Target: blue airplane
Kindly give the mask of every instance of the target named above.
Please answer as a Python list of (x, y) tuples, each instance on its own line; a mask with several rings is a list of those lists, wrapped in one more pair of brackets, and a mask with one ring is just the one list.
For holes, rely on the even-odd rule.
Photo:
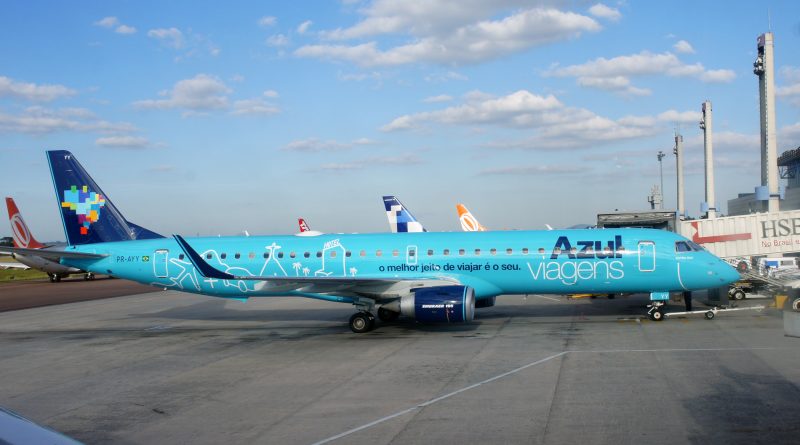
[(179, 235), (165, 238), (128, 222), (69, 151), (48, 151), (48, 159), (69, 247), (62, 252), (46, 253), (66, 265), (170, 289), (241, 300), (252, 297), (295, 296), (352, 304), (358, 310), (349, 320), (351, 330), (358, 333), (370, 331), (376, 326), (374, 311), (384, 322), (404, 315), (423, 322), (470, 322), (476, 307), (493, 306), (496, 297), (504, 294), (649, 293), (653, 302), (649, 317), (660, 321), (669, 292), (698, 290), (726, 286), (740, 278), (732, 267), (693, 242), (671, 232), (648, 229), (624, 229), (421, 233), (287, 235), (185, 238)]

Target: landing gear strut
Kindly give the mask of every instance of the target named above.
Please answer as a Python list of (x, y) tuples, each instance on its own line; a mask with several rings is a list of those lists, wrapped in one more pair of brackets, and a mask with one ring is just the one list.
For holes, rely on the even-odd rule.
[(365, 311), (359, 311), (351, 316), (349, 323), (350, 329), (355, 333), (365, 333), (370, 331), (374, 329), (375, 325), (375, 318), (373, 314), (369, 312)]
[(49, 278), (51, 283), (60, 282), (61, 280), (61, 276), (55, 273), (51, 273), (53, 274), (49, 274)]
[(654, 321), (662, 321), (664, 317), (663, 307), (666, 303), (659, 301), (653, 301), (652, 304), (648, 305), (649, 308), (648, 313), (649, 318)]
[(95, 278), (95, 277), (94, 273), (90, 272), (89, 272), (84, 275), (84, 280), (94, 280)]

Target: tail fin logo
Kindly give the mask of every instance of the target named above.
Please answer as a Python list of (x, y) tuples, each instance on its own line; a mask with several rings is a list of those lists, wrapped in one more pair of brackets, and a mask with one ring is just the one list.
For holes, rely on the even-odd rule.
[(32, 238), (30, 231), (22, 219), (19, 213), (15, 213), (10, 219), (12, 230), (13, 239), (16, 245), (15, 247), (28, 248)]
[(104, 196), (95, 192), (88, 191), (88, 186), (79, 187), (74, 185), (69, 189), (64, 191), (64, 199), (61, 203), (62, 208), (67, 208), (76, 213), (79, 222), (81, 226), (79, 231), (83, 235), (87, 235), (91, 225), (99, 220), (102, 208), (105, 206), (106, 200)]

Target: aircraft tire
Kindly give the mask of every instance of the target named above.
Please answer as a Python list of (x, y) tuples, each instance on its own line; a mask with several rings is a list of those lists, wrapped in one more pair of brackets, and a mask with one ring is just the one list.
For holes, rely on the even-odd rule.
[(654, 311), (650, 312), (649, 316), (652, 321), (662, 321), (664, 317), (663, 311), (659, 310), (652, 310)]
[(351, 331), (355, 333), (364, 333), (368, 332), (374, 328), (374, 316), (367, 312), (357, 312), (350, 317), (349, 324)]
[(731, 295), (734, 300), (741, 300), (745, 299), (746, 295), (745, 292), (739, 289), (737, 289)]
[(49, 274), (49, 279), (51, 283), (55, 283), (56, 281), (56, 275), (54, 274)]
[(396, 321), (400, 314), (397, 312), (386, 309), (382, 307), (378, 309), (377, 315), (380, 320), (386, 322)]
[(713, 311), (709, 310), (704, 315), (706, 319), (711, 320), (713, 319), (715, 315)]
[(792, 301), (791, 306), (792, 310), (797, 311), (795, 312), (800, 312), (800, 298), (796, 298)]

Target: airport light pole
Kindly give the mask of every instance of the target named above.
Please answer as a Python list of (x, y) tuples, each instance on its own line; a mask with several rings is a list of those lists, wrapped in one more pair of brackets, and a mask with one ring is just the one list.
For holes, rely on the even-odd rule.
[(660, 173), (660, 190), (661, 196), (660, 209), (664, 210), (664, 197), (663, 174), (663, 164), (662, 159), (666, 156), (663, 151), (659, 150), (657, 155), (657, 159), (659, 163)]

